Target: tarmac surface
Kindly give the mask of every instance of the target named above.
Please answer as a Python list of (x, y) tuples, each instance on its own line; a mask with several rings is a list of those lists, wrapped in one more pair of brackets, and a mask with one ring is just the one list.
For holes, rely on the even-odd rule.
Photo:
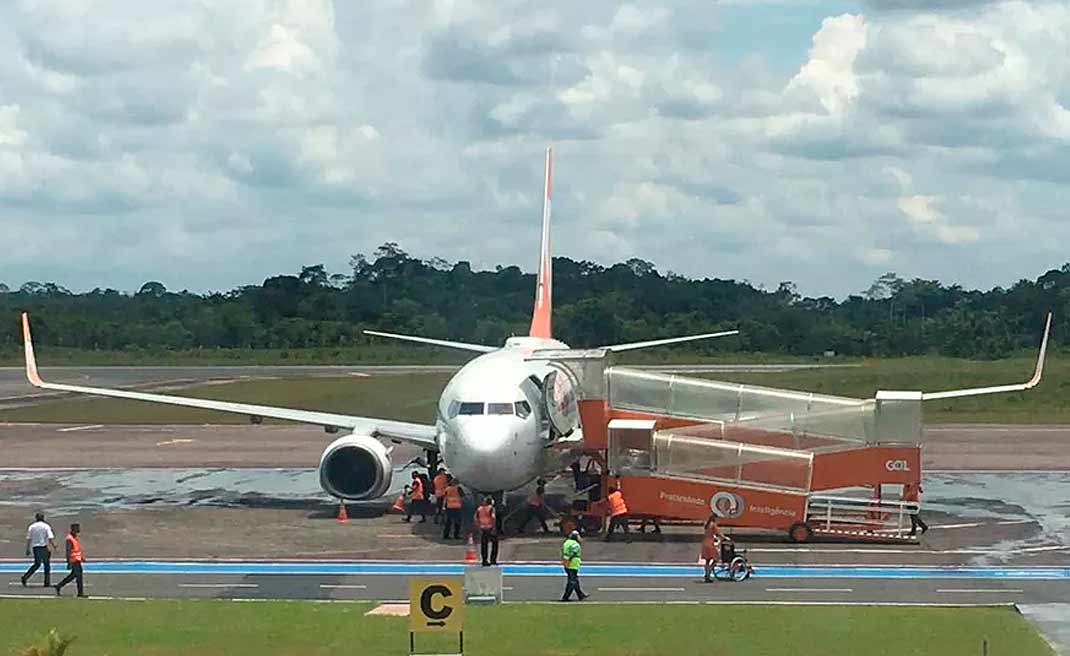
[[(27, 566), (22, 556), (24, 529), (34, 511), (44, 510), (57, 529), (76, 519), (83, 524), (89, 594), (98, 597), (192, 597), (274, 599), (394, 600), (406, 598), (407, 578), (425, 572), (460, 571), (466, 551), (463, 541), (444, 542), (435, 523), (406, 523), (386, 510), (392, 498), (348, 505), (349, 522), (336, 523), (337, 505), (320, 491), (314, 464), (331, 437), (318, 429), (299, 426), (98, 426), (0, 424), (0, 596), (53, 594), (47, 589), (20, 587), (16, 576)], [(633, 535), (630, 542), (585, 541), (583, 581), (594, 602), (771, 603), (1021, 604), (1055, 641), (1070, 631), (1061, 613), (1070, 601), (1070, 426), (930, 426), (924, 453), (925, 482), (924, 515), (932, 528), (916, 543), (864, 544), (822, 541), (797, 546), (780, 535), (735, 531), (735, 538), (757, 569), (748, 582), (703, 584), (697, 562), (701, 532), (694, 526), (664, 526), (664, 535)], [(510, 535), (501, 542), (507, 600), (554, 600), (561, 594), (557, 535)], [(404, 479), (416, 450), (399, 447), (393, 452), (396, 488)], [(570, 481), (562, 479), (550, 484), (550, 502), (561, 503)]]
[[(635, 602), (661, 602), (800, 603), (958, 605), (1026, 603), (1043, 604), (1070, 602), (1070, 568), (974, 569), (863, 568), (840, 566), (830, 568), (758, 567), (747, 581), (703, 583), (700, 566), (626, 565), (588, 564), (581, 569), (583, 585), (594, 601)], [(203, 563), (186, 562), (87, 562), (86, 569), (89, 596), (130, 597), (256, 599), (335, 599), (369, 601), (407, 600), (409, 578), (414, 576), (463, 575), (465, 565), (441, 563), (388, 563), (258, 562)], [(504, 564), (504, 596), (507, 601), (547, 601), (560, 597), (564, 577), (559, 565), (548, 563)], [(41, 574), (36, 574), (33, 587), (22, 588), (17, 580), (9, 580), (4, 595), (52, 596), (54, 591), (41, 587)], [(0, 575), (14, 577), (25, 568), (21, 562), (1, 561)]]

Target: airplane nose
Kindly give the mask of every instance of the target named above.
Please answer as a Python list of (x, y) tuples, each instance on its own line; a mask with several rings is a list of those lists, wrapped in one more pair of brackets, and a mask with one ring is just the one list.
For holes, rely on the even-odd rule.
[(450, 448), (446, 449), (446, 464), (452, 474), (464, 484), (482, 492), (493, 492), (512, 489), (525, 482), (512, 480), (519, 463), (512, 432), (499, 427), (495, 430), (488, 426), (467, 426), (459, 423), (451, 427), (449, 436)]

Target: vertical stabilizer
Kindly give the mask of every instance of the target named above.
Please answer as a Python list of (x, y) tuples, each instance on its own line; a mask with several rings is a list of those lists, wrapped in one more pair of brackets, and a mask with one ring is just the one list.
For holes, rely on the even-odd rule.
[(552, 259), (550, 241), (551, 202), (552, 190), (552, 148), (547, 147), (545, 157), (544, 194), (540, 256), (538, 268), (535, 301), (529, 336), (549, 339), (552, 335), (551, 325), (552, 303)]

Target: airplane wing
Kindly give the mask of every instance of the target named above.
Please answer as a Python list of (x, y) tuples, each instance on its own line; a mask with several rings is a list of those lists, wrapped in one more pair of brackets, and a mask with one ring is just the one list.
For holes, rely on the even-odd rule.
[(1003, 385), (978, 388), (973, 388), (935, 392), (923, 392), (921, 400), (933, 400), (966, 397), (1008, 392), (1025, 391), (1036, 387), (1040, 382), (1042, 378), (1053, 314), (1049, 312), (1047, 316), (1034, 372), (1032, 377), (1024, 383)]
[(599, 348), (615, 352), (619, 352), (646, 348), (684, 342), (734, 335), (738, 334), (739, 330), (732, 330), (713, 333), (702, 334), (655, 340), (603, 346)]
[(22, 320), (27, 378), (31, 385), (44, 389), (135, 400), (247, 415), (251, 418), (272, 418), (333, 428), (354, 430), (374, 436), (408, 442), (426, 448), (437, 448), (435, 426), (397, 421), (304, 410), (167, 395), (136, 392), (132, 391), (43, 382), (38, 371), (33, 348), (28, 315), (23, 312)]
[(397, 334), (368, 330), (364, 330), (364, 334), (388, 338), (415, 342), (457, 349), (476, 352), (486, 353), (495, 351), (500, 349), (495, 347), (423, 337)]

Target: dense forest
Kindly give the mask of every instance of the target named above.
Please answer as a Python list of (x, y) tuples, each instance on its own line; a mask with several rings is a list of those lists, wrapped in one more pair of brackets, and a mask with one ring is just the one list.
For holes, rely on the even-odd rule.
[[(280, 275), (226, 292), (202, 294), (168, 291), (160, 282), (147, 282), (134, 295), (106, 288), (75, 294), (53, 283), (28, 282), (16, 289), (0, 283), (0, 350), (11, 353), (22, 343), (17, 320), (18, 311), (29, 310), (35, 321), (35, 339), (39, 344), (88, 350), (257, 349), (295, 349), (313, 347), (358, 347), (370, 342), (360, 331), (370, 328), (496, 345), (511, 335), (527, 334), (535, 278), (514, 266), (474, 272), (468, 263), (414, 258), (393, 243), (386, 243), (370, 257), (352, 256), (350, 272), (331, 274), (321, 265), (305, 266), (297, 275)], [(658, 271), (653, 264), (636, 258), (609, 267), (558, 257), (554, 261), (555, 336), (577, 347), (738, 328), (741, 337), (693, 344), (686, 348), (702, 353), (733, 351), (810, 355), (891, 356), (935, 353), (956, 357), (997, 358), (1037, 344), (1045, 312), (1052, 308), (1057, 325), (1070, 317), (1070, 264), (1006, 288), (978, 291), (924, 279), (905, 280), (888, 272), (863, 291), (844, 299), (800, 297), (793, 282), (782, 282), (774, 291), (736, 280), (688, 278)]]

